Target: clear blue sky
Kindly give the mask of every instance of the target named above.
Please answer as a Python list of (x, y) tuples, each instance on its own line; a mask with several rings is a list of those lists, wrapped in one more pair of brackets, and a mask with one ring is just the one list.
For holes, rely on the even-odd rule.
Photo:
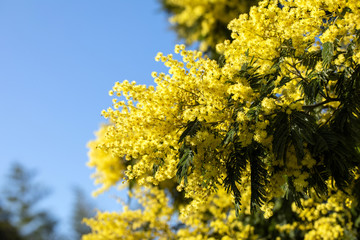
[[(72, 186), (79, 186), (90, 195), (95, 188), (89, 176), (94, 171), (86, 167), (87, 157), (86, 142), (94, 138), (93, 134), (104, 120), (100, 115), (101, 110), (112, 105), (108, 92), (116, 81), (134, 80), (142, 84), (152, 84), (151, 72), (164, 70), (162, 64), (153, 61), (158, 50), (167, 53), (172, 52), (177, 40), (175, 34), (169, 30), (166, 14), (161, 11), (157, 0), (104, 0), (0, 0), (0, 7), (0, 147), (0, 187), (4, 182), (4, 177), (13, 161), (17, 161), (29, 168), (37, 171), (37, 179), (53, 191), (43, 205), (54, 213), (61, 221), (61, 230), (68, 229), (73, 199)], [(100, 209), (117, 210), (122, 208), (108, 195), (95, 198), (95, 203)]]

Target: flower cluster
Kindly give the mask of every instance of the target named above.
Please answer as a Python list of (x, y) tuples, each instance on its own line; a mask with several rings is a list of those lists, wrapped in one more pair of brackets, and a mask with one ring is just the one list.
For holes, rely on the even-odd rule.
[(224, 189), (220, 189), (217, 193), (212, 194), (208, 199), (206, 204), (200, 205), (198, 211), (191, 214), (185, 218), (176, 220), (172, 218), (176, 210), (169, 205), (169, 200), (166, 196), (163, 190), (156, 187), (151, 187), (147, 188), (137, 188), (133, 194), (133, 199), (137, 199), (142, 206), (142, 210), (132, 210), (125, 204), (122, 213), (98, 212), (97, 216), (93, 219), (88, 219), (84, 220), (92, 229), (92, 233), (84, 236), (83, 240), (114, 239), (177, 239), (181, 240), (190, 239), (204, 240), (227, 239), (257, 239), (254, 227), (241, 221), (235, 217), (231, 199)]
[(85, 223), (89, 225), (92, 229), (92, 233), (84, 236), (82, 240), (117, 239), (131, 239), (135, 240), (140, 239), (174, 239), (174, 235), (171, 230), (171, 226), (169, 224), (171, 214), (173, 210), (169, 207), (167, 205), (168, 200), (164, 192), (156, 188), (152, 188), (144, 190), (137, 189), (134, 195), (138, 199), (139, 203), (143, 206), (143, 210), (130, 210), (128, 206), (125, 205), (121, 214), (104, 212), (98, 212), (97, 216), (93, 219), (84, 219)]
[[(239, 221), (242, 216), (250, 216), (260, 209), (270, 220), (276, 208), (276, 200), (288, 195), (295, 205), (292, 209), (304, 223), (293, 222), (276, 228), (284, 234), (299, 226), (307, 239), (315, 238), (327, 231), (340, 238), (352, 231), (349, 210), (342, 204), (345, 200), (343, 192), (350, 192), (356, 199), (360, 183), (357, 179), (360, 157), (359, 148), (360, 84), (359, 80), (360, 62), (360, 2), (356, 0), (278, 1), (264, 0), (250, 10), (249, 14), (244, 14), (228, 23), (232, 39), (216, 45), (217, 50), (224, 56), (218, 61), (208, 58), (199, 51), (187, 50), (184, 45), (175, 45), (174, 54), (158, 53), (154, 60), (161, 61), (169, 69), (167, 73), (152, 73), (156, 86), (146, 86), (126, 81), (116, 84), (109, 93), (114, 96), (113, 107), (103, 111), (103, 115), (111, 124), (102, 128), (96, 140), (90, 143), (90, 165), (98, 169), (95, 178), (105, 189), (123, 179), (134, 182), (143, 189), (160, 189), (167, 189), (172, 196), (184, 195), (179, 209), (167, 210), (165, 200), (158, 200), (164, 207), (149, 207), (149, 212), (144, 199), (144, 212), (133, 211), (109, 215), (99, 213), (96, 222), (87, 221), (95, 231), (93, 237), (105, 235), (110, 239), (116, 237), (103, 232), (110, 223), (131, 222), (135, 229), (125, 224), (116, 236), (134, 231), (147, 239), (159, 237), (186, 239), (211, 239), (208, 233), (228, 239), (239, 239), (255, 236), (253, 226)], [(206, 1), (174, 1), (170, 3), (185, 6), (182, 13), (173, 17), (178, 24), (193, 24), (210, 5), (222, 16), (228, 4), (199, 4)], [(179, 210), (179, 219), (188, 227), (169, 231), (170, 225), (155, 226), (151, 219), (144, 216), (141, 224), (139, 219), (146, 213), (154, 219), (171, 215), (175, 210)], [(321, 197), (321, 201), (312, 200), (313, 191)], [(329, 231), (328, 227), (335, 222), (337, 227)], [(204, 21), (217, 22), (209, 17), (205, 17)], [(194, 42), (199, 36), (188, 38)], [(210, 10), (211, 17), (218, 16)], [(203, 44), (213, 44), (212, 40)], [(154, 215), (155, 209), (161, 209)]]
[(100, 129), (96, 134), (97, 139), (88, 143), (89, 152), (88, 155), (89, 157), (88, 166), (96, 169), (96, 172), (92, 176), (95, 180), (95, 184), (100, 184), (102, 185), (98, 190), (94, 192), (94, 195), (97, 195), (107, 190), (111, 187), (117, 184), (121, 179), (125, 177), (124, 173), (125, 167), (125, 162), (120, 160), (119, 156), (114, 155), (107, 151), (107, 145), (110, 144), (113, 139), (106, 137), (106, 134), (112, 126), (110, 125), (103, 125)]
[(179, 0), (164, 0), (164, 4), (167, 10), (169, 10), (172, 15), (168, 21), (173, 24), (178, 36), (185, 39), (187, 44), (191, 44), (199, 41), (201, 42), (200, 49), (203, 51), (212, 50), (216, 44), (225, 40), (230, 36), (230, 32), (226, 27), (231, 20), (238, 17), (242, 13), (248, 12), (251, 6), (256, 4), (259, 0)]
[(292, 208), (293, 212), (297, 214), (298, 220), (293, 222), (282, 225), (277, 225), (277, 227), (281, 233), (286, 232), (286, 235), (294, 234), (295, 231), (303, 231), (305, 240), (318, 239), (326, 239), (330, 240), (335, 239), (356, 239), (356, 232), (354, 224), (351, 219), (351, 211), (350, 204), (351, 200), (343, 192), (333, 189), (329, 193), (328, 199), (322, 199), (316, 196), (312, 196), (312, 197), (302, 201), (303, 207), (302, 209), (293, 204)]

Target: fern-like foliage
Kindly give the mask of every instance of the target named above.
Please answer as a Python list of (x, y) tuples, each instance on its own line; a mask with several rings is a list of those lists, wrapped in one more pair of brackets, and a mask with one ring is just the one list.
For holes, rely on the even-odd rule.
[(190, 168), (193, 164), (194, 153), (190, 146), (185, 144), (181, 147), (179, 155), (180, 159), (178, 164), (177, 165), (177, 171), (176, 176), (179, 184), (184, 178), (184, 183), (186, 186), (187, 182), (188, 172)]
[(182, 146), (179, 150), (179, 161), (177, 165), (177, 171), (176, 175), (178, 183), (180, 183), (184, 178), (184, 184), (186, 185), (188, 181), (187, 180), (188, 175), (192, 165), (193, 165), (193, 160), (195, 152), (192, 147), (188, 144), (186, 143), (186, 139), (185, 139), (187, 136), (194, 137), (199, 130), (200, 130), (202, 126), (200, 121), (196, 118), (192, 121), (189, 121), (186, 126), (185, 129), (179, 138), (178, 144), (179, 143), (183, 142)]
[(239, 140), (237, 135), (238, 125), (235, 123), (226, 135), (222, 142), (222, 146), (226, 146), (229, 145), (231, 150), (226, 162), (226, 176), (223, 183), (226, 190), (234, 195), (236, 215), (239, 216), (240, 210), (241, 193), (238, 186), (242, 183), (242, 176), (248, 165), (250, 165), (251, 176), (250, 180), (251, 188), (251, 194), (250, 203), (252, 212), (266, 201), (266, 186), (268, 182), (268, 175), (265, 164), (264, 164), (262, 159), (265, 155), (265, 151), (261, 145), (255, 142), (248, 146), (243, 147)]
[(241, 180), (242, 172), (245, 171), (247, 163), (246, 153), (239, 143), (233, 143), (232, 150), (226, 162), (226, 177), (223, 182), (225, 188), (228, 193), (232, 192), (233, 196), (234, 194), (236, 215), (239, 216), (240, 210), (241, 193), (239, 189), (237, 184), (241, 184)]
[(186, 136), (194, 137), (199, 130), (201, 129), (201, 125), (200, 121), (196, 118), (192, 121), (189, 121), (187, 124), (185, 129), (179, 138), (179, 143), (183, 142)]
[(268, 183), (268, 173), (262, 159), (265, 157), (265, 152), (263, 148), (260, 144), (254, 142), (248, 147), (247, 151), (250, 164), (251, 174), (251, 213), (258, 207), (263, 205), (267, 198), (265, 197), (267, 196), (266, 187)]
[(286, 156), (288, 148), (290, 145), (294, 146), (297, 158), (299, 162), (303, 159), (304, 155), (304, 143), (310, 144), (314, 144), (314, 136), (317, 126), (315, 120), (313, 116), (302, 111), (294, 111), (289, 115), (285, 112), (279, 112), (275, 118), (272, 124), (271, 129), (273, 133), (273, 149), (275, 156), (283, 161), (286, 166)]
[[(227, 107), (221, 111), (231, 111), (232, 122), (228, 127), (225, 134), (216, 128), (217, 123), (200, 122), (197, 118), (188, 122), (178, 141), (182, 146), (179, 151), (179, 160), (176, 177), (180, 183), (183, 179), (185, 184), (193, 166), (193, 159), (196, 154), (196, 146), (192, 146), (186, 142), (187, 137), (193, 138), (200, 129), (205, 130), (222, 139), (221, 143), (212, 157), (220, 156), (224, 161), (226, 172), (223, 182), (225, 189), (234, 196), (236, 213), (239, 217), (240, 210), (242, 178), (245, 172), (250, 173), (251, 195), (251, 212), (268, 200), (266, 189), (269, 179), (268, 174), (283, 172), (287, 180), (285, 185), (287, 198), (300, 206), (300, 199), (313, 188), (318, 195), (326, 195), (328, 191), (328, 181), (331, 180), (337, 188), (346, 191), (351, 187), (354, 195), (360, 197), (358, 189), (360, 182), (355, 178), (354, 169), (359, 168), (360, 162), (360, 94), (360, 67), (351, 60), (349, 65), (336, 66), (333, 60), (337, 58), (339, 54), (333, 50), (339, 48), (338, 42), (322, 44), (322, 49), (312, 52), (305, 51), (302, 55), (296, 55), (291, 40), (285, 40), (281, 46), (280, 55), (273, 59), (272, 72), (265, 74), (258, 73), (259, 66), (256, 66), (256, 59), (252, 58), (248, 63), (243, 64), (233, 79), (228, 79), (226, 83), (232, 85), (238, 83), (238, 78), (246, 79), (256, 96), (249, 105), (235, 99), (231, 95), (227, 97)], [(272, 113), (264, 114), (262, 103), (265, 98), (279, 99), (281, 95), (273, 93), (276, 78), (278, 88), (284, 86), (295, 78), (281, 74), (281, 69), (287, 57), (294, 58), (293, 62), (286, 63), (297, 79), (302, 95), (297, 101), (303, 101), (304, 105), (300, 108), (293, 109), (290, 104), (289, 109), (283, 106), (274, 108)], [(240, 130), (244, 125), (255, 126), (263, 118), (270, 122), (266, 129), (267, 135), (272, 137), (272, 147), (269, 149), (253, 139), (250, 144), (244, 144), (240, 139)], [(294, 184), (295, 178), (285, 174), (289, 159), (288, 155), (293, 147), (298, 165), (301, 166), (301, 171), (310, 173), (307, 180), (308, 184), (301, 192)], [(272, 172), (268, 172), (268, 167), (274, 159), (268, 158), (270, 153), (274, 154), (275, 160), (283, 161), (283, 166), (272, 166)], [(307, 153), (317, 162), (312, 166), (305, 166), (302, 162)], [(344, 56), (352, 57), (354, 49), (353, 43), (346, 47)], [(247, 122), (239, 122), (237, 118), (239, 112), (246, 113)], [(323, 64), (323, 68), (319, 71), (316, 67), (320, 60)], [(324, 119), (324, 114), (329, 112), (333, 113)], [(301, 73), (298, 68), (298, 64), (302, 64)], [(250, 135), (255, 129), (249, 128)], [(271, 162), (264, 163), (265, 158)]]
[(324, 68), (328, 67), (331, 62), (332, 58), (333, 58), (334, 48), (334, 44), (331, 42), (327, 42), (323, 44), (322, 55), (323, 62), (323, 66)]

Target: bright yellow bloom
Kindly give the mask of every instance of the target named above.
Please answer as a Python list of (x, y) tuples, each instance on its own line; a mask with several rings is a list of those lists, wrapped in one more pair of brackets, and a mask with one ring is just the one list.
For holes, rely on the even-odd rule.
[[(232, 40), (226, 40), (216, 48), (224, 54), (224, 61), (220, 63), (205, 56), (199, 51), (187, 50), (184, 45), (175, 45), (174, 55), (158, 53), (154, 60), (163, 62), (168, 69), (167, 73), (152, 72), (156, 87), (127, 82), (116, 83), (110, 93), (114, 98), (113, 107), (103, 111), (102, 115), (109, 120), (110, 125), (101, 128), (96, 140), (90, 142), (90, 166), (96, 168), (95, 181), (103, 185), (100, 192), (124, 179), (135, 182), (139, 192), (143, 186), (146, 198), (138, 196), (144, 207), (143, 211), (131, 211), (127, 209), (122, 213), (99, 213), (96, 219), (86, 221), (94, 230), (84, 240), (101, 239), (118, 239), (122, 236), (137, 239), (153, 239), (157, 237), (167, 239), (208, 239), (207, 233), (211, 232), (223, 239), (241, 239), (256, 237), (254, 228), (234, 218), (234, 190), (226, 192), (222, 185), (229, 174), (228, 163), (232, 145), (223, 142), (228, 136), (232, 126), (237, 126), (233, 137), (241, 148), (260, 145), (265, 154), (258, 161), (262, 164), (265, 177), (259, 184), (264, 183), (266, 199), (258, 203), (266, 218), (271, 218), (275, 205), (272, 199), (281, 198), (292, 187), (292, 191), (303, 192), (312, 184), (310, 180), (316, 165), (325, 159), (314, 159), (307, 142), (294, 140), (284, 151), (284, 158), (277, 156), (278, 150), (273, 148), (274, 133), (269, 127), (277, 115), (282, 114), (287, 121), (292, 121), (294, 114), (316, 108), (305, 97), (304, 83), (323, 71), (328, 63), (341, 73), (345, 66), (360, 64), (360, 51), (358, 35), (360, 19), (360, 5), (358, 0), (274, 1), (264, 0), (250, 10), (249, 14), (243, 14), (229, 22)], [(324, 199), (303, 198), (304, 210), (293, 205), (293, 210), (303, 222), (296, 222), (277, 227), (280, 232), (288, 233), (297, 228), (304, 232), (305, 239), (340, 239), (354, 235), (347, 206), (349, 202), (342, 192), (328, 184), (333, 191)], [(200, 18), (206, 35), (210, 31), (214, 16), (223, 17), (224, 5), (217, 4), (229, 1), (174, 1), (170, 2), (184, 8), (181, 14), (174, 16), (173, 21), (179, 24), (192, 24)], [(237, 179), (232, 188), (236, 188), (242, 193), (240, 214), (249, 215), (252, 192), (251, 160), (245, 153), (242, 158), (249, 163), (241, 173), (241, 178)], [(314, 101), (323, 102), (327, 109), (318, 113), (315, 124), (326, 124), (339, 105), (339, 101), (325, 103), (325, 99), (337, 99), (336, 79), (325, 84), (324, 94), (319, 94)], [(179, 220), (188, 227), (173, 232), (168, 222), (175, 209), (168, 207), (164, 188), (183, 192), (188, 202), (179, 208)], [(184, 155), (184, 147), (192, 150), (191, 162), (187, 168), (180, 169), (179, 157)], [(321, 55), (321, 49), (327, 48), (327, 54), (335, 58), (314, 58), (314, 64), (307, 64), (302, 57), (308, 54)], [(201, 124), (200, 129), (178, 141), (188, 124), (197, 121)], [(174, 182), (178, 171), (184, 175), (179, 184)], [(215, 10), (206, 18), (207, 6), (208, 2)], [(351, 45), (352, 56), (344, 54)], [(256, 86), (268, 87), (266, 92)], [(204, 44), (212, 45), (214, 40), (210, 40)], [(198, 36), (189, 39), (195, 41)]]

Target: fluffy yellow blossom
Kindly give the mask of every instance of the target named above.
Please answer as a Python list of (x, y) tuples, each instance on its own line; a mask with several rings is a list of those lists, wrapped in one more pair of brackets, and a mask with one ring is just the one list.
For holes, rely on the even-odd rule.
[(227, 24), (233, 19), (237, 17), (242, 13), (248, 12), (251, 6), (256, 4), (258, 0), (203, 0), (164, 0), (165, 6), (172, 14), (170, 20), (180, 37), (185, 39), (187, 44), (191, 44), (200, 40), (201, 44), (200, 49), (204, 51), (214, 48), (216, 44), (225, 40), (229, 36), (229, 32), (226, 28)]
[[(341, 239), (355, 235), (348, 206), (359, 183), (355, 182), (359, 159), (359, 139), (356, 135), (360, 112), (358, 87), (359, 55), (359, 28), (360, 5), (357, 0), (278, 1), (266, 0), (251, 8), (249, 14), (243, 14), (232, 20), (228, 26), (231, 31), (231, 40), (226, 40), (217, 47), (224, 56), (218, 61), (205, 57), (200, 51), (187, 49), (184, 45), (175, 45), (174, 54), (158, 53), (154, 60), (161, 62), (168, 68), (167, 72), (152, 72), (155, 87), (128, 82), (116, 83), (110, 93), (113, 98), (113, 107), (101, 112), (111, 124), (101, 129), (97, 139), (89, 144), (91, 150), (89, 165), (96, 168), (95, 181), (103, 185), (102, 191), (124, 179), (146, 189), (148, 200), (141, 200), (145, 210), (111, 214), (99, 213), (97, 220), (87, 220), (94, 232), (85, 239), (118, 238), (135, 230), (137, 239), (175, 238), (180, 239), (243, 239), (256, 238), (257, 234), (254, 226), (240, 220), (251, 218), (258, 208), (263, 212), (262, 218), (275, 219), (280, 211), (277, 202), (286, 198), (297, 203), (285, 210), (294, 212), (302, 222), (289, 222), (277, 227), (279, 234), (288, 234), (297, 227), (305, 239)], [(171, 4), (178, 6), (182, 10), (172, 18), (175, 23), (189, 27), (200, 19), (205, 35), (218, 18), (232, 16), (223, 14), (229, 1), (179, 1), (171, 0)], [(169, 219), (174, 210), (167, 207), (163, 189), (182, 200), (177, 210), (179, 219), (186, 227), (171, 231), (167, 222), (160, 219)], [(191, 36), (189, 42), (195, 41), (199, 36)], [(346, 199), (343, 191), (352, 192)], [(212, 45), (215, 38), (204, 43)], [(122, 224), (116, 232), (110, 230)], [(152, 190), (156, 192), (158, 198), (151, 195)]]
[[(113, 126), (107, 125), (103, 125), (97, 133), (96, 132), (97, 139), (92, 141), (88, 143), (89, 153), (88, 152), (89, 159), (88, 166), (96, 169), (96, 172), (92, 176), (95, 180), (95, 184), (100, 184), (102, 185), (98, 190), (94, 192), (94, 195), (101, 193), (108, 189), (112, 186), (117, 184), (125, 175), (124, 174), (125, 168), (124, 163), (120, 160), (118, 156), (113, 155), (107, 148), (111, 143), (111, 138), (106, 138), (106, 132)], [(99, 144), (103, 144), (103, 147), (100, 147)]]
[(355, 239), (356, 233), (353, 228), (353, 224), (351, 221), (351, 216), (350, 209), (346, 206), (347, 198), (343, 192), (332, 189), (329, 196), (326, 200), (314, 196), (310, 199), (304, 200), (302, 202), (304, 209), (300, 208), (293, 204), (293, 211), (298, 214), (299, 218), (300, 218), (298, 222), (294, 222), (290, 224), (276, 226), (280, 231), (289, 233), (298, 229), (302, 229), (305, 233), (303, 238), (307, 240), (314, 239), (325, 239), (329, 240), (342, 239)]
[(93, 219), (85, 219), (84, 222), (92, 228), (92, 233), (83, 236), (82, 240), (115, 239), (127, 239), (131, 240), (144, 239), (173, 239), (174, 235), (169, 224), (170, 218), (173, 210), (167, 206), (168, 200), (163, 192), (156, 188), (150, 188), (143, 191), (137, 188), (135, 195), (144, 208), (143, 210), (131, 210), (125, 205), (122, 213), (98, 212), (97, 216)]
[[(175, 45), (175, 52), (182, 56), (183, 61), (176, 60), (172, 54), (157, 53), (156, 59), (163, 62), (169, 69), (168, 73), (152, 73), (157, 89), (127, 82), (116, 83), (111, 91), (112, 95), (123, 96), (126, 100), (114, 100), (114, 108), (101, 113), (114, 124), (107, 129), (104, 141), (100, 141), (98, 148), (102, 149), (110, 155), (121, 159), (123, 165), (130, 165), (125, 172), (127, 179), (138, 179), (141, 184), (151, 183), (155, 184), (174, 178), (179, 168), (177, 160), (182, 147), (178, 140), (184, 127), (190, 122), (201, 121), (206, 132), (200, 131), (196, 137), (186, 138), (185, 145), (197, 147), (191, 166), (185, 173), (189, 177), (180, 189), (184, 189), (188, 198), (201, 199), (208, 190), (202, 187), (198, 179), (205, 177), (208, 184), (215, 188), (222, 176), (226, 176), (226, 150), (219, 147), (229, 127), (236, 123), (238, 134), (236, 138), (243, 147), (250, 146), (254, 142), (261, 143), (268, 155), (273, 151), (273, 138), (267, 129), (270, 122), (274, 122), (273, 113), (284, 111), (289, 118), (293, 118), (297, 112), (301, 112), (305, 103), (303, 82), (311, 70), (298, 56), (314, 44), (315, 38), (318, 34), (335, 36), (335, 29), (331, 22), (323, 22), (330, 17), (323, 10), (313, 13), (318, 9), (332, 8), (330, 1), (322, 0), (310, 6), (305, 1), (281, 2), (284, 7), (279, 7), (277, 1), (264, 1), (257, 7), (251, 8), (249, 15), (242, 15), (230, 23), (229, 27), (233, 33), (233, 42), (224, 44), (225, 65), (221, 66), (215, 61), (202, 56), (199, 51), (186, 50), (184, 45)], [(289, 146), (286, 163), (268, 157), (268, 162), (275, 166), (287, 167), (283, 174), (293, 178), (297, 191), (307, 187), (309, 175), (305, 172), (304, 165), (309, 169), (316, 163), (308, 157), (299, 162), (299, 147)], [(269, 90), (264, 98), (252, 81), (265, 85), (276, 80), (280, 86)], [(346, 26), (346, 32), (336, 30), (336, 36), (354, 33), (357, 28), (356, 24), (344, 20), (341, 25)], [(251, 80), (240, 72), (244, 67), (251, 66), (246, 74), (265, 74), (268, 78)], [(279, 74), (274, 77), (274, 59), (280, 58), (284, 51), (295, 55), (285, 57), (278, 62)], [(337, 62), (345, 61), (343, 55), (339, 55)], [(354, 8), (350, 14), (349, 19), (358, 9)], [(119, 172), (114, 168), (105, 174), (111, 175), (110, 171)], [(237, 111), (237, 117), (233, 118), (233, 111)], [(229, 99), (235, 103), (229, 106)], [(344, 5), (352, 6), (350, 1)], [(210, 170), (204, 166), (211, 166)], [(255, 121), (252, 116), (257, 116)]]

